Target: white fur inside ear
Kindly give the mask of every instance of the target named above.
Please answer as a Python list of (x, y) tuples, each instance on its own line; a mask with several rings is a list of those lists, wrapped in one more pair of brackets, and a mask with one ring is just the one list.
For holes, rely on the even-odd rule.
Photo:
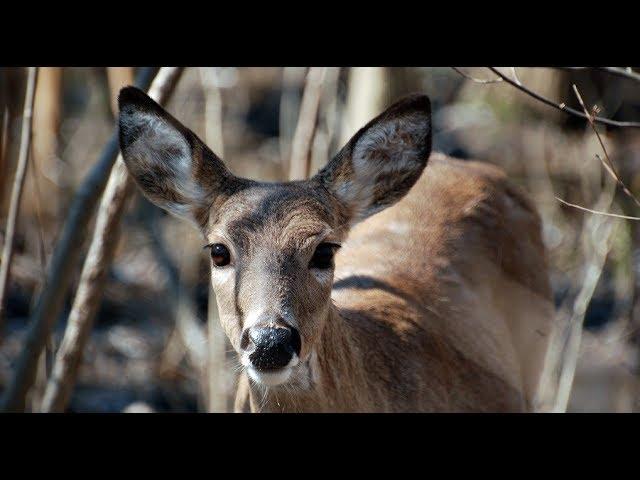
[(424, 151), (424, 147), (429, 131), (429, 118), (415, 114), (410, 116), (385, 120), (373, 125), (359, 138), (354, 147), (351, 159), (354, 173), (352, 178), (345, 180), (336, 186), (336, 192), (341, 199), (355, 209), (356, 217), (368, 216), (380, 210), (385, 206), (373, 208), (369, 207), (377, 185), (377, 179), (382, 175), (392, 175), (397, 174), (399, 179), (411, 172), (422, 167), (424, 160), (421, 156)]
[(372, 178), (383, 173), (408, 170), (418, 167), (420, 163), (419, 155), (428, 131), (424, 122), (414, 117), (408, 117), (384, 121), (372, 126), (365, 133), (358, 141), (355, 146), (352, 159), (355, 172), (357, 178)]
[[(160, 206), (178, 216), (194, 221), (190, 214), (192, 206), (202, 204), (206, 198), (206, 194), (200, 185), (193, 177), (192, 153), (189, 144), (180, 131), (163, 119), (156, 115), (138, 111), (121, 119), (127, 128), (138, 130), (142, 132), (136, 140), (127, 146), (127, 155), (137, 161), (138, 167), (156, 176), (155, 180), (171, 188), (178, 198), (185, 199), (184, 204), (167, 199), (157, 199), (163, 202)], [(161, 178), (157, 172), (165, 172)], [(157, 169), (160, 164), (162, 169)]]

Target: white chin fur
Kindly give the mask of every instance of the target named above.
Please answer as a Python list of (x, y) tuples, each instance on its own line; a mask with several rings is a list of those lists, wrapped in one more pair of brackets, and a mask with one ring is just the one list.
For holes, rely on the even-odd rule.
[(260, 371), (251, 366), (248, 366), (247, 371), (251, 379), (260, 384), (267, 386), (275, 386), (280, 385), (289, 380), (292, 372), (292, 368), (287, 366), (279, 370), (270, 372)]

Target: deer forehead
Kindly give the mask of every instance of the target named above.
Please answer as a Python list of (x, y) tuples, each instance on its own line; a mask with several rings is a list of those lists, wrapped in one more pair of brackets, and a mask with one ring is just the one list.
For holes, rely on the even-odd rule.
[(257, 184), (235, 194), (217, 209), (211, 211), (207, 237), (211, 242), (221, 237), (241, 248), (258, 245), (267, 245), (271, 247), (282, 248), (287, 247), (300, 248), (319, 237), (337, 239), (336, 226), (339, 221), (328, 197), (322, 191), (318, 192), (304, 184)]

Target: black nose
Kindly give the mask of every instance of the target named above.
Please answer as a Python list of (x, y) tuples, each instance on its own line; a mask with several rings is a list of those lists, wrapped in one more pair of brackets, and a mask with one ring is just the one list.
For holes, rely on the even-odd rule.
[(250, 351), (249, 359), (254, 367), (261, 370), (278, 369), (287, 366), (291, 360), (294, 354), (300, 355), (301, 342), (299, 334), (296, 329), (289, 327), (284, 327), (262, 326), (256, 325), (248, 329), (245, 338), (248, 338), (247, 346)]

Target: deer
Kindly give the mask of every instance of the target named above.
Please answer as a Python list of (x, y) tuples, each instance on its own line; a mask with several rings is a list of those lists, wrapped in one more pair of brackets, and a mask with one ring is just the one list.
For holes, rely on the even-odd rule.
[(201, 232), (211, 257), (211, 279), (222, 327), (238, 358), (240, 373), (235, 408), (239, 412), (531, 412), (540, 406), (539, 389), (554, 316), (554, 310), (539, 216), (530, 198), (498, 167), (482, 161), (454, 159), (432, 149), (431, 104), (427, 95), (418, 93), (402, 98), (359, 130), (313, 177), (300, 181), (266, 182), (236, 176), (194, 133), (136, 87), (126, 87), (119, 92), (119, 141), (124, 164), (144, 195), (157, 206), (190, 223)]

